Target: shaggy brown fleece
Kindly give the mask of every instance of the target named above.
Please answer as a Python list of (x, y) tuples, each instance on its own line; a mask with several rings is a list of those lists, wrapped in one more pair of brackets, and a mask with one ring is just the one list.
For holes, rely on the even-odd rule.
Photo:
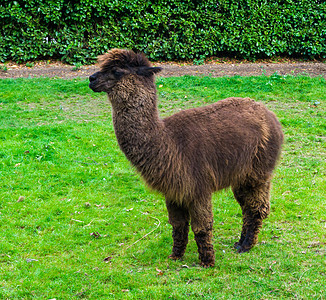
[(161, 69), (153, 67), (145, 56), (129, 50), (114, 49), (99, 58), (101, 69), (90, 77), (90, 88), (97, 92), (106, 91), (112, 104), (114, 126), (119, 145), (129, 161), (135, 166), (150, 187), (164, 194), (170, 222), (173, 228), (173, 240), (172, 259), (179, 259), (184, 255), (188, 241), (189, 221), (195, 236), (201, 263), (204, 267), (214, 266), (215, 259), (212, 241), (213, 217), (211, 199), (213, 192), (230, 186), (243, 212), (243, 225), (240, 240), (235, 245), (239, 252), (246, 252), (254, 246), (263, 220), (270, 212), (270, 180), (281, 150), (283, 135), (280, 124), (274, 114), (263, 105), (248, 98), (228, 98), (207, 106), (185, 110), (164, 119), (160, 119), (157, 104), (157, 97), (154, 76)]

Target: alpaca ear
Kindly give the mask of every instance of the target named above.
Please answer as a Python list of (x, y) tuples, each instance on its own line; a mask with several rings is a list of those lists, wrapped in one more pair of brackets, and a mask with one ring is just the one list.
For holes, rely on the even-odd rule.
[(155, 74), (156, 73), (160, 72), (163, 69), (160, 67), (139, 67), (136, 72), (137, 75), (145, 76), (147, 77)]

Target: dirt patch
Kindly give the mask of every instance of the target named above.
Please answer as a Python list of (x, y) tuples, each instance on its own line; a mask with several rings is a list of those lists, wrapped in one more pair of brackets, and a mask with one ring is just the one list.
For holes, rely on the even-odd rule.
[[(295, 75), (322, 76), (326, 79), (326, 62), (302, 62), (298, 61), (282, 62), (276, 62), (264, 61), (256, 63), (234, 61), (220, 62), (213, 61), (202, 65), (192, 65), (188, 63), (154, 63), (155, 66), (159, 66), (164, 69), (159, 75), (164, 77), (188, 75), (196, 75), (217, 77), (238, 75), (243, 76), (271, 75), (276, 72), (281, 75)], [(36, 62), (33, 67), (26, 67), (26, 65), (18, 65), (10, 63), (6, 65), (7, 71), (0, 70), (0, 78), (57, 77), (67, 79), (79, 77), (84, 78), (92, 74), (98, 70), (98, 66), (94, 65), (88, 66), (83, 66), (75, 71), (73, 66), (66, 65), (56, 62)]]

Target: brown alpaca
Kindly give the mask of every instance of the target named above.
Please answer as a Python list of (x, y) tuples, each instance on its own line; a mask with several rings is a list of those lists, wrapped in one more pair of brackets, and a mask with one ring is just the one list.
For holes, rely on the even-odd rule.
[(189, 221), (194, 233), (201, 263), (205, 267), (213, 266), (215, 261), (212, 239), (213, 217), (211, 199), (213, 192), (231, 186), (235, 197), (241, 207), (243, 215), (243, 225), (240, 239), (235, 245), (239, 253), (248, 251), (255, 245), (260, 228), (270, 209), (270, 183), (273, 170), (280, 154), (283, 135), (280, 124), (273, 113), (268, 110), (261, 104), (247, 98), (229, 98), (204, 107), (185, 110), (164, 119), (159, 118), (156, 89), (153, 75), (162, 69), (153, 67), (145, 56), (129, 50), (114, 49), (99, 58), (101, 70), (90, 76), (90, 88), (96, 92), (106, 92), (113, 108), (113, 120), (115, 131), (119, 145), (129, 161), (135, 166), (150, 187), (164, 194), (170, 222), (173, 228), (173, 247), (170, 259), (180, 259), (184, 255), (188, 241)]

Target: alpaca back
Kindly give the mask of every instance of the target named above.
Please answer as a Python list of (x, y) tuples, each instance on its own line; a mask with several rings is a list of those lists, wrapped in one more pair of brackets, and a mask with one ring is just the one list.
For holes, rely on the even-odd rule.
[[(270, 176), (279, 154), (282, 136), (273, 132), (280, 131), (280, 126), (274, 115), (267, 110), (263, 105), (250, 99), (236, 98), (228, 98), (208, 106), (186, 110), (164, 119), (164, 123), (169, 135), (173, 139), (181, 158), (189, 163), (190, 174), (186, 175), (192, 177), (192, 181), (199, 193), (207, 190), (211, 192), (236, 184), (249, 176), (265, 175)], [(265, 155), (259, 153), (266, 151)]]

